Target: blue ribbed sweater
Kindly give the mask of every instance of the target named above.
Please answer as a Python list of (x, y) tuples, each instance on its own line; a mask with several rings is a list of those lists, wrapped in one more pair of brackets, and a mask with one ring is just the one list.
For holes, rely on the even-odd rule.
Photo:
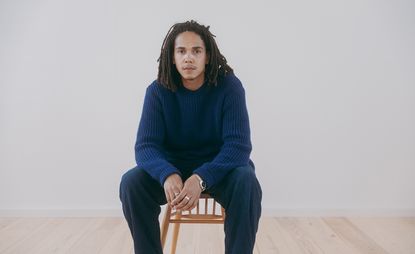
[(218, 77), (218, 86), (212, 86), (205, 82), (197, 91), (191, 91), (180, 85), (177, 91), (173, 92), (154, 81), (147, 87), (135, 145), (135, 156), (138, 167), (143, 169), (147, 172), (163, 186), (164, 182), (168, 176), (174, 173), (182, 174), (182, 171), (192, 171), (202, 177), (209, 188), (221, 181), (232, 169), (249, 164), (254, 165), (250, 159), (251, 145), (249, 121), (245, 98), (245, 91), (239, 79), (233, 73), (223, 77)]

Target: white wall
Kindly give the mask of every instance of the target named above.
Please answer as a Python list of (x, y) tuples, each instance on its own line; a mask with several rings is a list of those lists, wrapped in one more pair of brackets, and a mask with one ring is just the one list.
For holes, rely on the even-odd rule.
[(415, 215), (415, 3), (411, 1), (252, 1), (244, 3), (237, 1), (100, 1), (96, 0), (24, 1), (0, 0), (0, 215), (121, 215), (118, 188), (121, 175), (135, 164), (133, 147), (146, 85), (155, 79), (162, 40), (172, 24), (192, 19), (211, 26), (221, 50), (245, 86), (251, 122), (253, 149), (252, 155), (264, 193), (263, 204), (264, 214), (285, 215)]

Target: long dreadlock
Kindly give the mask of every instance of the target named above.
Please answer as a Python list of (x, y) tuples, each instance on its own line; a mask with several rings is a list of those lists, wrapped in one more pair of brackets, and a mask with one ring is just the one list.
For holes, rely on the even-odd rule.
[(205, 68), (205, 79), (207, 79), (208, 83), (216, 86), (217, 82), (218, 76), (222, 77), (229, 73), (233, 73), (233, 69), (227, 64), (227, 60), (220, 52), (214, 39), (215, 36), (209, 30), (209, 26), (200, 25), (197, 21), (193, 20), (174, 24), (169, 30), (162, 44), (160, 57), (158, 59), (159, 64), (157, 81), (164, 86), (172, 91), (176, 91), (178, 87), (182, 85), (181, 75), (177, 70), (173, 63), (174, 43), (177, 36), (181, 33), (187, 31), (194, 32), (200, 36), (204, 43), (206, 48), (206, 53), (209, 61)]

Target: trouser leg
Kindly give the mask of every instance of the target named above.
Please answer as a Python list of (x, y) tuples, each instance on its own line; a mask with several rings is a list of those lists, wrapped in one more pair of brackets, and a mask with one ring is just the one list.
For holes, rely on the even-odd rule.
[(225, 208), (226, 214), (224, 229), (225, 233), (225, 254), (252, 254), (255, 242), (258, 225), (261, 214), (262, 191), (259, 183), (256, 177), (254, 169), (250, 165), (233, 169), (220, 183), (207, 191)]
[(160, 236), (160, 230), (158, 218), (161, 210), (160, 206), (167, 202), (165, 197), (164, 190), (161, 185), (142, 169), (136, 167), (126, 172), (122, 177), (120, 185), (120, 199), (122, 203), (123, 212), (126, 219), (132, 235), (134, 243), (134, 249), (136, 254), (162, 254), (162, 250)]

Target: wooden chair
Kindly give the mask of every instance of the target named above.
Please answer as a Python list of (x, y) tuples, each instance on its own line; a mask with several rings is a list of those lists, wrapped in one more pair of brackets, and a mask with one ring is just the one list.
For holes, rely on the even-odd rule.
[[(199, 201), (196, 207), (191, 211), (172, 211), (171, 205), (167, 205), (167, 209), (164, 216), (162, 224), (161, 236), (161, 240), (163, 249), (164, 249), (169, 226), (170, 223), (174, 223), (172, 243), (171, 254), (175, 254), (176, 250), (179, 231), (181, 223), (195, 223), (218, 224), (224, 224), (225, 216), (225, 212), (224, 208), (220, 206), (220, 214), (216, 214), (216, 201), (208, 194), (202, 193), (200, 197)], [(200, 211), (200, 203), (204, 201), (204, 211)], [(209, 200), (213, 200), (213, 205), (211, 205), (211, 209), (209, 209)]]

